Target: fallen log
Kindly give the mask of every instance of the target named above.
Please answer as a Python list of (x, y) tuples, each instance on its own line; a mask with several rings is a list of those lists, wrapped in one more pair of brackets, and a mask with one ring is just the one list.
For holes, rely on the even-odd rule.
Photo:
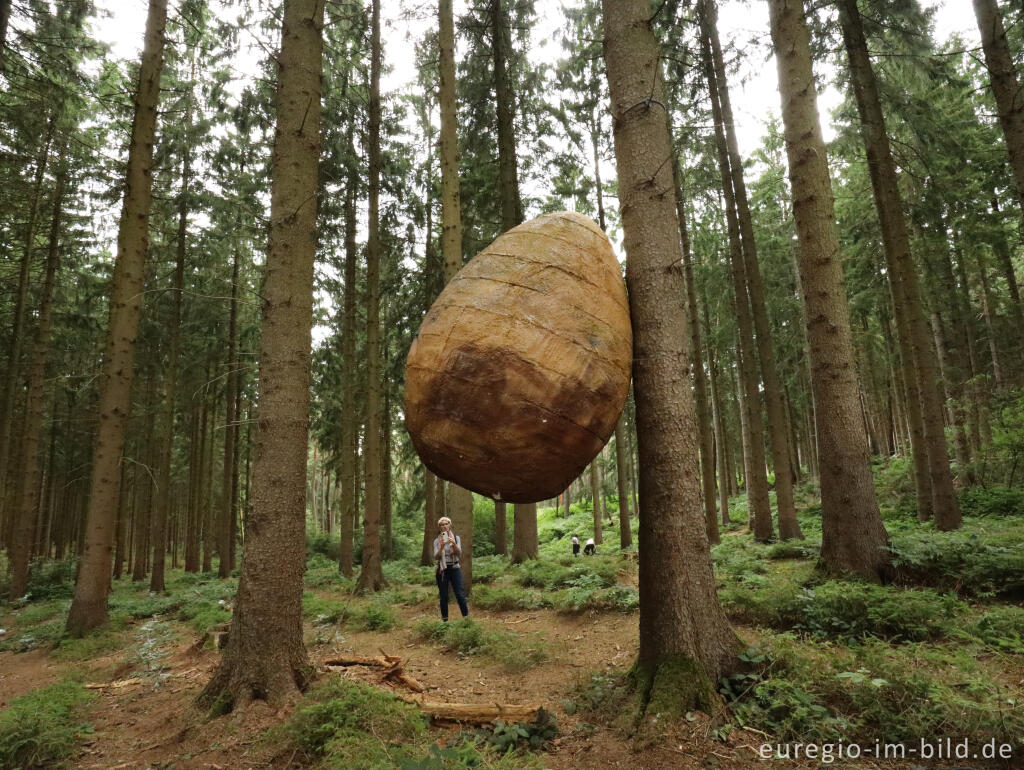
[(400, 657), (388, 655), (381, 650), (381, 656), (375, 657), (356, 656), (345, 658), (338, 658), (325, 661), (324, 665), (328, 668), (340, 668), (358, 665), (385, 669), (382, 675), (382, 680), (395, 681), (418, 693), (424, 692), (424, 686), (415, 679), (404, 672)]

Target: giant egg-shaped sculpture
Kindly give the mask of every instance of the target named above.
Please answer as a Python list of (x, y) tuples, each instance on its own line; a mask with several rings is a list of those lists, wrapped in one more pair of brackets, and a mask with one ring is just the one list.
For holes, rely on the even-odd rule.
[(424, 464), (440, 477), (495, 499), (526, 503), (552, 498), (562, 492), (598, 453), (613, 432), (627, 396), (631, 371), (632, 339), (628, 303), (620, 269), (607, 236), (590, 218), (566, 211), (544, 215), (506, 232), (470, 261), (450, 281), (429, 310), (409, 353), (406, 370), (405, 418), (408, 431)]

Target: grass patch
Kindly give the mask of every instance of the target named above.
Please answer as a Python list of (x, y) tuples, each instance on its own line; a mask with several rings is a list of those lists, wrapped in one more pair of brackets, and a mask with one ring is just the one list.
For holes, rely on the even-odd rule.
[(468, 619), (450, 622), (436, 621), (422, 621), (417, 628), (418, 635), (424, 639), (440, 645), (445, 649), (463, 656), (481, 655), (495, 659), (514, 669), (521, 669), (543, 662), (548, 658), (543, 643), (537, 639), (524, 639), (514, 634), (487, 630), (481, 623)]
[(722, 691), (727, 697), (736, 722), (765, 731), (780, 741), (846, 741), (915, 743), (922, 740), (934, 741), (935, 736), (970, 736), (973, 741), (995, 740), (1012, 744), (1019, 752), (1024, 734), (1024, 711), (1018, 707), (1023, 693), (1005, 689), (971, 658), (972, 651), (915, 644), (894, 647), (878, 639), (865, 639), (863, 643), (845, 649), (824, 643), (807, 643), (790, 633), (778, 634), (763, 634), (760, 649), (744, 653), (752, 669), (722, 682)]
[(1024, 607), (1006, 606), (993, 608), (983, 613), (967, 630), (970, 634), (991, 648), (1011, 653), (1024, 654)]
[(326, 767), (356, 767), (383, 770), (396, 767), (403, 756), (407, 756), (407, 745), (417, 746), (425, 742), (427, 727), (426, 717), (413, 707), (400, 701), (389, 693), (359, 682), (333, 678), (313, 689), (285, 727), (286, 734), (308, 760), (321, 760)]
[(79, 682), (63, 681), (12, 700), (0, 715), (0, 767), (13, 768), (37, 768), (58, 766), (75, 753), (78, 735), (92, 729), (80, 721), (81, 711), (92, 696)]

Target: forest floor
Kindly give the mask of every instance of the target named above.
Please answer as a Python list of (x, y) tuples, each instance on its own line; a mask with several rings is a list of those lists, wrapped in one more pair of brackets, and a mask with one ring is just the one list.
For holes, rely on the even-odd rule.
[[(417, 633), (417, 623), (436, 620), (436, 608), (427, 597), (419, 606), (397, 606), (397, 626), (385, 631), (349, 631), (343, 627), (307, 624), (306, 642), (321, 678), (352, 677), (408, 696), (408, 690), (382, 681), (378, 670), (357, 666), (327, 671), (322, 662), (336, 656), (375, 656), (381, 652), (402, 657), (405, 671), (425, 686), (427, 699), (443, 702), (525, 704), (544, 707), (556, 715), (560, 733), (542, 752), (531, 755), (532, 765), (561, 770), (572, 768), (626, 768), (728, 770), (764, 766), (781, 769), (819, 767), (818, 761), (761, 760), (757, 753), (769, 736), (753, 730), (734, 730), (725, 737), (714, 735), (714, 725), (707, 715), (693, 714), (682, 720), (647, 725), (639, 734), (593, 723), (593, 717), (567, 713), (565, 708), (595, 674), (622, 674), (631, 666), (637, 653), (638, 613), (588, 611), (572, 615), (550, 609), (502, 612), (471, 609), (475, 622), (490, 630), (507, 632), (529, 644), (543, 644), (545, 660), (528, 666), (514, 666), (482, 656), (463, 656), (440, 648)], [(220, 657), (189, 624), (158, 617), (127, 623), (94, 658), (66, 660), (46, 649), (0, 653), (0, 710), (14, 698), (71, 676), (96, 693), (82, 717), (90, 725), (69, 765), (77, 769), (136, 770), (147, 768), (222, 770), (249, 768), (302, 768), (310, 765), (275, 728), (287, 717), (258, 702), (243, 713), (211, 718), (194, 703)], [(456, 735), (456, 726), (432, 726), (431, 738), (441, 747)], [(858, 768), (920, 768), (921, 763), (858, 761)], [(736, 627), (745, 641), (756, 642), (759, 632), (752, 628)], [(316, 595), (324, 600), (361, 601), (319, 590)], [(958, 766), (954, 763), (926, 763), (930, 766)], [(833, 767), (855, 766), (842, 761)]]
[[(386, 591), (361, 598), (312, 539), (303, 596), (306, 647), (318, 677), (300, 705), (286, 714), (257, 701), (245, 710), (213, 717), (195, 703), (222, 655), (210, 646), (207, 630), (228, 620), (237, 581), (170, 569), (167, 594), (149, 594), (144, 583), (115, 580), (108, 627), (76, 640), (62, 635), (74, 573), (74, 561), (45, 563), (33, 573), (28, 600), (0, 606), (0, 767), (69, 767), (96, 770), (213, 770), (392, 767), (406, 770), (625, 768), (660, 770), (809, 770), (826, 767), (903, 770), (937, 767), (1024, 769), (1024, 491), (991, 489), (960, 501), (969, 512), (962, 531), (940, 533), (895, 507), (884, 513), (902, 580), (886, 586), (829, 578), (816, 570), (821, 519), (811, 499), (800, 521), (808, 540), (759, 545), (736, 523), (712, 550), (721, 603), (746, 647), (742, 672), (718, 684), (724, 698), (716, 718), (694, 712), (672, 718), (658, 713), (638, 719), (624, 678), (636, 659), (639, 633), (636, 553), (607, 544), (597, 557), (574, 559), (566, 553), (569, 532), (582, 531), (591, 514), (581, 510), (568, 521), (546, 511), (541, 518), (541, 559), (514, 566), (501, 556), (475, 557), (471, 620), (440, 624), (432, 569), (403, 561), (385, 562)], [(370, 667), (326, 668), (326, 660), (383, 654), (400, 657), (405, 673), (423, 685), (427, 701), (483, 705), (508, 704), (542, 707), (556, 719), (558, 731), (520, 736), (543, 738), (543, 746), (503, 753), (510, 732), (425, 723), (389, 694), (408, 699), (414, 694)], [(923, 758), (923, 744), (947, 741), (972, 746), (968, 757)], [(32, 744), (62, 744), (45, 761), (7, 760), (32, 754)], [(977, 752), (996, 744), (1013, 752), (1008, 759), (991, 761)], [(887, 744), (904, 746), (904, 759), (875, 758)], [(764, 746), (785, 746), (790, 758), (761, 758)], [(863, 752), (855, 762), (839, 752), (852, 744)], [(409, 725), (410, 735), (385, 733), (394, 724)]]
[[(354, 677), (406, 696), (408, 690), (382, 682), (378, 670), (356, 666), (327, 672), (321, 662), (340, 655), (375, 656), (381, 652), (402, 657), (405, 671), (426, 687), (425, 697), (436, 702), (526, 704), (543, 707), (555, 713), (561, 733), (541, 756), (542, 765), (551, 768), (749, 768), (764, 736), (734, 733), (726, 744), (710, 739), (710, 720), (702, 714), (692, 722), (668, 725), (638, 743), (615, 730), (590, 724), (582, 716), (567, 716), (562, 705), (595, 672), (623, 672), (635, 661), (638, 614), (588, 612), (570, 616), (550, 610), (500, 612), (472, 609), (474, 620), (486, 627), (542, 640), (548, 659), (525, 669), (510, 671), (505, 663), (446, 651), (420, 638), (414, 629), (418, 620), (435, 620), (435, 607), (400, 607), (400, 626), (386, 631), (332, 632), (330, 641), (323, 643), (325, 628), (308, 625), (311, 658), (323, 677)], [(219, 660), (220, 653), (205, 646), (191, 627), (175, 620), (144, 620), (119, 631), (118, 648), (94, 658), (69, 662), (55, 659), (48, 650), (0, 653), (0, 710), (13, 698), (73, 675), (97, 693), (85, 715), (92, 729), (71, 766), (109, 770), (167, 769), (304, 768), (292, 749), (282, 756), (281, 744), (266, 732), (284, 718), (258, 702), (241, 715), (232, 714), (212, 719), (193, 704)], [(455, 727), (434, 726), (435, 740), (441, 746), (457, 731)]]

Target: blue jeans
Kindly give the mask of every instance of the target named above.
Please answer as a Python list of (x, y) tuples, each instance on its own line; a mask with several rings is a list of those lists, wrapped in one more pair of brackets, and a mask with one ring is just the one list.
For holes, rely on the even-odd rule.
[(436, 582), (439, 590), (441, 615), (443, 620), (448, 621), (448, 611), (449, 585), (454, 590), (457, 602), (463, 617), (468, 616), (468, 608), (462, 580), (461, 567), (449, 567), (442, 571), (435, 571)]

